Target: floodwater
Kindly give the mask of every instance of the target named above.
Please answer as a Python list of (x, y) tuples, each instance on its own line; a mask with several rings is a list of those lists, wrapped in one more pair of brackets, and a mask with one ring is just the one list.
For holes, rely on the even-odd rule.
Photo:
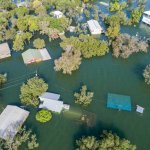
[[(136, 144), (138, 150), (148, 150), (150, 146), (150, 104), (150, 86), (145, 84), (142, 73), (146, 65), (150, 64), (150, 53), (144, 54), (145, 53), (134, 54), (127, 59), (117, 59), (111, 56), (111, 52), (103, 57), (97, 57), (90, 59), (83, 59), (80, 69), (76, 71), (71, 75), (64, 75), (60, 72), (58, 73), (54, 71), (54, 59), (58, 58), (61, 54), (61, 49), (59, 46), (60, 40), (53, 41), (49, 43), (46, 38), (46, 47), (51, 55), (52, 60), (36, 64), (28, 65), (24, 65), (21, 55), (21, 53), (12, 52), (12, 58), (0, 62), (0, 73), (8, 72), (8, 82), (0, 91), (0, 108), (2, 108), (9, 104), (21, 105), (19, 98), (21, 84), (29, 78), (34, 76), (36, 71), (38, 72), (39, 76), (43, 78), (48, 83), (49, 87), (48, 91), (61, 94), (61, 100), (71, 105), (71, 108), (69, 112), (65, 112), (59, 115), (57, 114), (53, 114), (53, 118), (51, 122), (44, 124), (36, 122), (35, 117), (36, 110), (32, 108), (28, 108), (30, 111), (30, 115), (26, 123), (27, 126), (32, 128), (37, 134), (40, 146), (38, 150), (75, 150), (75, 140), (83, 135), (94, 135), (99, 136), (102, 132), (103, 129), (107, 129), (117, 133), (120, 136), (129, 139), (132, 143)], [(132, 96), (131, 97), (132, 103), (132, 112), (120, 111), (109, 109), (106, 108), (107, 96), (108, 92)], [(84, 110), (74, 103), (73, 92), (78, 91), (82, 84), (87, 84), (88, 89), (94, 92), (94, 99), (91, 105)], [(126, 32), (130, 34), (134, 35), (138, 32), (139, 36), (145, 37), (149, 37), (150, 33), (150, 27), (142, 23), (139, 26), (122, 28), (122, 32)], [(141, 115), (135, 112), (135, 109), (137, 104), (145, 108), (144, 114)], [(86, 114), (89, 118), (89, 123), (84, 123), (79, 120), (82, 114)], [(147, 9), (150, 8), (150, 2), (148, 2)], [(102, 9), (106, 7), (101, 5)], [(26, 50), (29, 46), (27, 44)]]

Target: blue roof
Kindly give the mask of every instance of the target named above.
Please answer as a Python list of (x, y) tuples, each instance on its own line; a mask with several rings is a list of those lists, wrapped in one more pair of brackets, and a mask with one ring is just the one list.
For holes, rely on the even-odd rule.
[(131, 100), (130, 96), (121, 95), (117, 94), (113, 94), (109, 93), (108, 96), (107, 103), (107, 107), (110, 108), (121, 110), (131, 111)]

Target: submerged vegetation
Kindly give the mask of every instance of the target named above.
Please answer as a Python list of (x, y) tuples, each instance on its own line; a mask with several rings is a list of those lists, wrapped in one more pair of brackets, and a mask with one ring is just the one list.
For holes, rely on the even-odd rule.
[(150, 84), (150, 65), (147, 65), (145, 69), (144, 70), (143, 75), (145, 79), (145, 82), (148, 84)]
[(35, 107), (38, 106), (39, 102), (39, 101), (38, 97), (43, 93), (47, 91), (48, 87), (48, 83), (47, 85), (42, 78), (36, 77), (32, 77), (34, 78), (29, 79), (26, 84), (24, 83), (21, 88), (21, 96), (20, 94), (21, 103), (25, 104), (26, 105), (30, 105)]
[(17, 150), (23, 145), (25, 146), (25, 150), (27, 148), (28, 150), (35, 149), (39, 147), (39, 143), (37, 143), (37, 139), (36, 134), (33, 134), (31, 129), (27, 129), (24, 125), (24, 127), (19, 127), (18, 132), (15, 136), (13, 140), (13, 142), (10, 138), (9, 136), (8, 139), (4, 140), (0, 138), (0, 149), (2, 150), (6, 149), (4, 150)]
[(94, 93), (92, 92), (87, 91), (87, 86), (85, 85), (83, 85), (80, 91), (80, 93), (75, 93), (74, 95), (75, 99), (75, 103), (85, 107), (89, 105), (92, 101), (93, 99)]
[(109, 150), (107, 149), (113, 150), (111, 149), (120, 150), (136, 150), (136, 146), (130, 143), (130, 141), (125, 139), (121, 139), (117, 134), (113, 134), (112, 132), (108, 131), (103, 131), (103, 134), (99, 136), (101, 137), (98, 139), (94, 136), (88, 136), (86, 137), (84, 136), (78, 140), (76, 140), (77, 147), (76, 150)]
[(148, 44), (144, 41), (137, 37), (128, 35), (129, 34), (121, 34), (112, 42), (113, 54), (114, 56), (118, 58), (118, 57), (127, 58), (133, 53), (141, 52), (145, 52), (145, 53), (147, 52)]
[[(138, 24), (144, 11), (145, 1), (139, 0), (136, 1), (137, 7), (130, 10), (127, 9), (129, 3), (132, 3), (132, 1), (123, 2), (118, 0), (111, 0), (109, 7), (110, 14), (101, 19), (102, 13), (97, 5), (93, 4), (94, 0), (33, 0), (27, 3), (27, 6), (18, 7), (9, 0), (0, 0), (0, 42), (9, 41), (14, 51), (22, 51), (27, 47), (25, 46), (32, 43), (34, 48), (41, 49), (48, 46), (44, 39), (48, 38), (50, 42), (56, 39), (61, 38), (60, 46), (62, 50), (60, 57), (54, 60), (54, 71), (60, 71), (64, 74), (71, 74), (81, 66), (83, 59), (91, 59), (94, 57), (102, 57), (109, 53), (110, 49), (112, 49), (112, 55), (117, 58), (127, 58), (134, 53), (141, 52), (147, 53), (148, 49), (148, 44), (142, 38), (130, 35), (122, 32), (122, 26), (132, 26)], [(104, 131), (102, 135), (98, 138), (94, 136), (84, 136), (76, 141), (77, 148), (76, 150), (117, 150), (135, 150), (136, 146), (132, 144), (128, 140), (120, 138), (117, 134), (113, 134), (112, 132)], [(39, 103), (39, 96), (48, 90), (48, 84), (41, 78), (36, 76), (27, 80), (21, 87), (20, 92), (21, 92), (20, 97), (21, 103), (27, 106), (31, 106), (38, 107)], [(23, 143), (28, 149), (33, 149), (39, 147), (35, 134), (23, 127), (19, 129), (18, 133), (13, 140), (14, 141), (0, 139), (0, 149), (18, 150)], [(81, 88), (79, 93), (74, 93), (74, 102), (85, 108), (91, 104), (95, 93), (88, 91), (87, 86), (83, 85)], [(92, 19), (99, 21), (104, 18), (106, 30), (105, 35), (98, 38), (88, 34), (88, 29), (87, 20)], [(46, 123), (52, 119), (52, 113), (47, 110), (43, 109), (38, 111), (35, 117), (36, 120), (42, 123)], [(147, 84), (150, 84), (150, 64), (144, 69), (143, 75)], [(67, 33), (68, 27), (74, 25), (75, 25), (75, 31), (72, 37)], [(59, 10), (64, 14), (61, 18), (51, 15), (54, 10)], [(0, 73), (0, 86), (4, 84), (7, 80), (6, 76)], [(86, 115), (81, 115), (81, 121), (88, 124), (89, 120)], [(67, 105), (61, 106), (67, 109), (68, 109)], [(40, 38), (41, 34), (44, 38)], [(62, 39), (61, 35), (64, 35)]]
[(7, 82), (7, 75), (5, 74), (0, 74), (0, 86), (1, 86)]

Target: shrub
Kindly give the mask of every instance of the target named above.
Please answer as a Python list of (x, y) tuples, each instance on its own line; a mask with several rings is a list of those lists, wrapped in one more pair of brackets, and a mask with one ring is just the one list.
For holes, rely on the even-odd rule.
[(36, 120), (42, 123), (45, 123), (51, 120), (52, 119), (52, 115), (50, 111), (46, 110), (42, 109), (44, 110), (39, 110), (41, 111), (37, 112), (36, 116)]
[(144, 70), (143, 75), (145, 79), (145, 82), (148, 84), (150, 84), (150, 65), (147, 65), (145, 69)]
[(44, 47), (45, 47), (45, 41), (42, 39), (38, 38), (34, 40), (33, 43), (34, 47), (38, 49), (40, 49)]

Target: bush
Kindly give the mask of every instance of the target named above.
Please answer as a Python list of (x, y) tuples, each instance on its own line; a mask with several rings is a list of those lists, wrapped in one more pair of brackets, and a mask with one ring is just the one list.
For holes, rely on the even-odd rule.
[(45, 41), (42, 39), (38, 38), (34, 40), (33, 43), (34, 47), (38, 49), (44, 48), (45, 46)]
[(36, 116), (36, 120), (42, 123), (45, 123), (51, 120), (52, 119), (52, 115), (50, 111), (46, 110), (42, 109), (44, 110), (39, 110), (41, 111), (37, 112)]
[(144, 70), (143, 75), (145, 79), (145, 82), (148, 84), (150, 84), (150, 65), (147, 65), (145, 69)]

